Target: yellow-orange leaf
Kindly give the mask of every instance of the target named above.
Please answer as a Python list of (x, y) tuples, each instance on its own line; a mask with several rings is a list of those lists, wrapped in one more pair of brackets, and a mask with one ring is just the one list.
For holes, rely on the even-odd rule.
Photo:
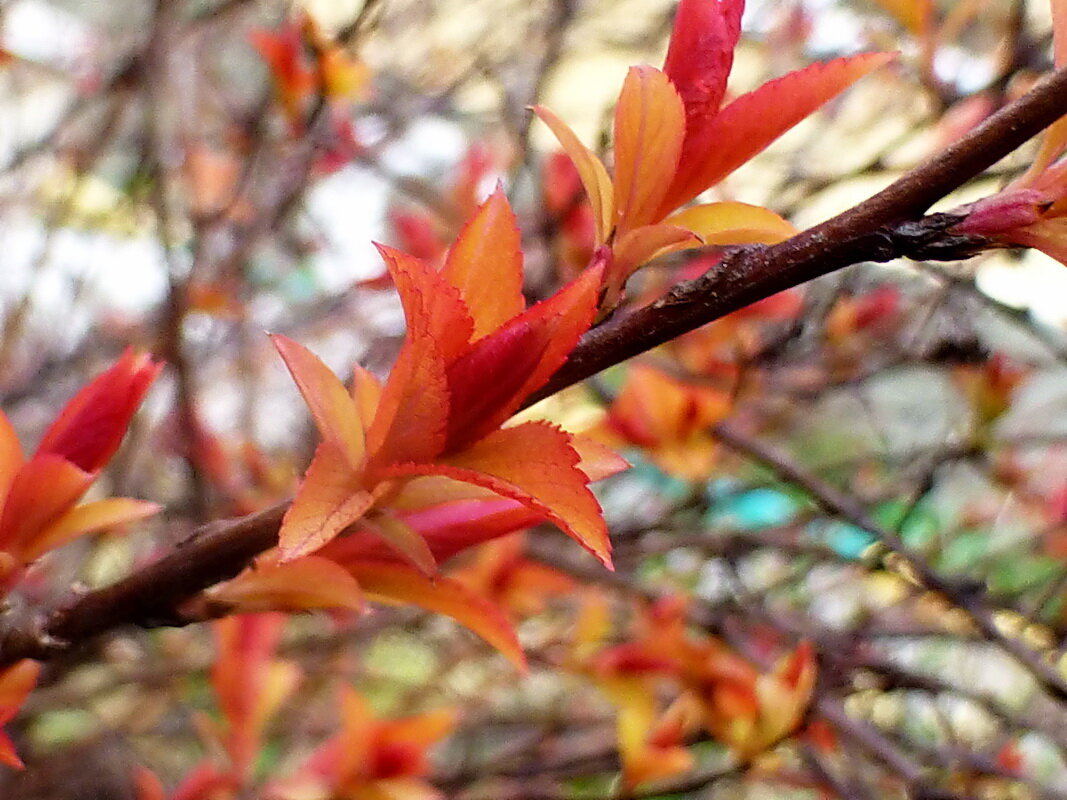
[(932, 20), (933, 6), (931, 0), (874, 0), (877, 4), (894, 17), (913, 35), (922, 36), (929, 28)]
[(412, 603), (428, 610), (447, 615), (476, 633), (499, 651), (521, 670), (526, 669), (525, 658), (512, 626), (497, 608), (459, 583), (446, 577), (428, 578), (415, 569), (399, 563), (366, 561), (344, 564), (370, 598), (392, 603)]
[(371, 531), (382, 539), (399, 554), (425, 575), (434, 575), (437, 567), (436, 561), (425, 539), (401, 520), (388, 514), (380, 513), (363, 521), (361, 525)]
[(354, 473), (346, 458), (334, 443), (326, 441), (319, 445), (302, 484), (284, 518), (279, 536), (279, 544), (283, 560), (290, 561), (314, 551), (333, 538), (343, 529), (363, 516), (373, 504), (374, 497), (361, 486), (358, 474)]
[(353, 469), (358, 469), (363, 462), (365, 451), (363, 426), (356, 405), (340, 380), (322, 361), (309, 350), (296, 342), (282, 335), (273, 335), (272, 339), (293, 377), (311, 412), (317, 428), (325, 440), (333, 442), (338, 447)]
[(525, 300), (522, 290), (523, 275), (521, 237), (515, 216), (502, 189), (500, 185), (465, 225), (449, 252), (442, 273), (443, 277), (457, 288), (474, 321), (473, 341), (481, 338), (524, 310)]
[(352, 392), (352, 398), (363, 424), (364, 429), (368, 428), (373, 418), (381, 400), (382, 388), (381, 382), (368, 370), (357, 364), (354, 368)]
[(709, 245), (731, 245), (755, 243), (774, 244), (793, 236), (797, 231), (791, 224), (769, 209), (740, 202), (716, 202), (696, 206), (686, 209), (667, 218), (664, 223), (690, 230)]
[(25, 543), (22, 554), (24, 559), (28, 562), (81, 536), (157, 514), (161, 507), (155, 503), (126, 498), (109, 498), (74, 507), (58, 518), (44, 530)]
[(677, 167), (685, 132), (685, 110), (681, 99), (665, 73), (648, 65), (631, 68), (627, 75), (615, 110), (614, 131), (614, 202), (618, 228), (621, 233), (651, 223), (668, 188), (670, 179)]
[(455, 288), (442, 279), (437, 272), (420, 261), (397, 251), (381, 248), (403, 302), (408, 328), (404, 344), (382, 392), (376, 416), (367, 433), (368, 448), (379, 462), (431, 459), (440, 453), (445, 445), (450, 404), (450, 395), (445, 370), (448, 361), (468, 346), (467, 340), (473, 331), (473, 324)]
[(308, 556), (288, 562), (253, 566), (236, 577), (209, 592), (211, 600), (231, 606), (239, 613), (275, 611), (292, 612), (315, 609), (338, 608), (357, 610), (362, 607), (362, 593), (357, 582), (350, 573), (334, 562), (317, 556)]
[(593, 210), (596, 223), (597, 244), (605, 242), (614, 225), (614, 203), (612, 182), (602, 162), (592, 151), (585, 147), (571, 129), (550, 110), (542, 106), (534, 106), (533, 111), (550, 128), (564, 150), (574, 163)]
[(617, 296), (631, 274), (642, 265), (659, 256), (684, 249), (702, 246), (702, 240), (686, 228), (665, 224), (655, 224), (636, 228), (625, 233), (617, 242), (614, 248), (615, 255), (605, 282), (609, 288), (609, 292)]
[(442, 358), (448, 363), (468, 348), (475, 326), (471, 313), (459, 288), (446, 279), (442, 273), (429, 263), (392, 248), (378, 246), (400, 297), (409, 331), (408, 337), (423, 330), (436, 342)]

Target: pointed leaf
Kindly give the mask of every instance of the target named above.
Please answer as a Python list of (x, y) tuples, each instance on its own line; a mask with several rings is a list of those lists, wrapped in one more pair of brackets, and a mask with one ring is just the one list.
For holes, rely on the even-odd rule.
[(317, 556), (306, 556), (289, 562), (254, 566), (208, 592), (211, 601), (234, 607), (232, 612), (242, 614), (274, 611), (296, 612), (314, 609), (361, 609), (363, 602), (362, 593), (358, 584), (349, 573), (333, 561)]
[(474, 321), (473, 342), (481, 338), (524, 310), (525, 300), (522, 290), (523, 275), (521, 237), (516, 218), (502, 189), (500, 185), (466, 224), (448, 254), (442, 274), (447, 281), (457, 288)]
[(0, 549), (21, 558), (21, 548), (31, 543), (35, 536), (75, 504), (93, 482), (95, 475), (84, 471), (74, 464), (56, 454), (37, 455), (23, 465), (12, 481), (0, 521)]
[(412, 603), (428, 610), (447, 615), (477, 634), (498, 650), (520, 670), (525, 671), (525, 658), (512, 626), (497, 608), (459, 583), (446, 577), (439, 577), (431, 580), (413, 568), (398, 563), (366, 561), (344, 564), (370, 598), (393, 603)]
[(382, 384), (373, 374), (358, 364), (353, 367), (353, 375), (352, 398), (363, 424), (364, 430), (368, 428), (373, 420), (381, 400), (382, 390)]
[(769, 82), (729, 104), (696, 134), (686, 137), (678, 172), (661, 206), (661, 213), (665, 215), (718, 182), (768, 146), (777, 138), (863, 76), (894, 58), (893, 53), (871, 53), (810, 66)]
[(1, 513), (11, 483), (24, 461), (22, 450), (16, 432), (5, 414), (0, 410), (0, 511)]
[(762, 207), (739, 202), (716, 202), (694, 206), (668, 217), (663, 223), (687, 229), (699, 236), (706, 244), (723, 246), (754, 243), (775, 244), (795, 235), (797, 231), (791, 224), (774, 212)]
[[(382, 250), (404, 300), (408, 326), (405, 342), (382, 392), (377, 412), (367, 434), (367, 446), (377, 463), (405, 460), (429, 460), (439, 454), (445, 445), (451, 401), (445, 371), (448, 362), (465, 348), (473, 325), (454, 287), (443, 281), (435, 270), (426, 271), (421, 263), (396, 251)], [(441, 337), (449, 338), (441, 329), (446, 329), (449, 317), (454, 318), (456, 335), (442, 346)], [(433, 302), (423, 292), (440, 293), (441, 297)], [(443, 347), (451, 349), (450, 357)]]
[(357, 470), (362, 466), (365, 453), (365, 444), (363, 426), (358, 409), (340, 379), (312, 352), (298, 343), (282, 335), (272, 335), (271, 339), (282, 357), (311, 412), (314, 421), (323, 439), (332, 442), (346, 458), (352, 469)]
[(449, 422), (448, 452), (453, 452), (493, 430), (514, 414), (524, 399), (543, 385), (562, 364), (592, 322), (596, 309), (602, 275), (602, 264), (589, 269), (551, 297), (537, 304), (478, 342), (469, 353), (449, 368), (448, 383), (454, 411)]
[[(28, 659), (24, 659), (0, 672), (0, 726), (11, 720), (17, 713), (36, 683), (41, 667), (39, 663)], [(0, 728), (0, 763), (19, 770), (24, 766), (16, 751), (13, 742)]]
[(149, 517), (159, 512), (162, 508), (159, 504), (127, 498), (109, 498), (74, 507), (58, 518), (45, 529), (24, 544), (23, 557), (28, 561), (34, 560), (45, 553), (60, 547), (81, 536)]
[(588, 488), (586, 475), (578, 468), (579, 456), (570, 445), (570, 435), (548, 423), (532, 422), (492, 432), (466, 450), (439, 464), (401, 464), (390, 470), (393, 475), (418, 474), (441, 474), (491, 489), (501, 495), (518, 501), (548, 518), (610, 568), (610, 542), (599, 504)]
[(1062, 117), (1045, 130), (1042, 136), (1040, 146), (1032, 164), (1018, 180), (1013, 182), (1011, 186), (1017, 188), (1041, 184), (1041, 176), (1064, 151), (1067, 147), (1067, 117)]
[(685, 105), (687, 136), (700, 135), (703, 125), (717, 113), (722, 103), (732, 65), (734, 52), (740, 33), (743, 0), (681, 0), (678, 7), (663, 70), (674, 85)]
[(622, 233), (658, 221), (654, 217), (676, 171), (685, 132), (685, 111), (680, 98), (665, 74), (650, 66), (637, 66), (629, 70), (619, 97), (614, 120), (614, 200), (617, 230)]
[(61, 456), (87, 472), (96, 472), (105, 465), (118, 448), (132, 417), (148, 389), (163, 367), (162, 363), (154, 363), (148, 354), (140, 353), (127, 349), (116, 363), (85, 386), (68, 402), (61, 413), (45, 433), (36, 451), (37, 455), (51, 454)]
[(608, 296), (604, 302), (611, 306), (619, 296), (628, 278), (642, 265), (660, 256), (676, 251), (700, 246), (704, 244), (699, 237), (686, 228), (665, 224), (654, 224), (640, 227), (626, 232), (617, 242), (614, 248), (614, 259), (611, 264), (605, 282), (608, 288)]
[(40, 663), (28, 659), (24, 659), (0, 671), (0, 724), (4, 724), (13, 718), (26, 699), (36, 683), (41, 667)]
[(587, 477), (590, 483), (601, 480), (624, 471), (630, 468), (630, 463), (619, 455), (610, 447), (588, 436), (572, 433), (571, 446), (578, 454), (581, 459), (577, 466)]
[(425, 575), (430, 576), (437, 572), (437, 563), (424, 538), (403, 521), (391, 515), (380, 513), (363, 521), (361, 527), (365, 528), (387, 543), (390, 547)]
[(533, 111), (551, 130), (577, 169), (594, 213), (596, 224), (596, 240), (599, 245), (605, 243), (614, 225), (613, 187), (611, 180), (603, 164), (595, 154), (583, 145), (571, 129), (550, 110), (542, 106), (534, 106)]
[[(427, 542), (435, 562), (444, 562), (460, 552), (482, 543), (534, 525), (544, 521), (544, 516), (513, 500), (505, 498), (480, 487), (471, 487), (486, 494), (489, 499), (466, 500), (443, 503), (437, 506), (402, 514), (403, 521)], [(335, 539), (320, 551), (320, 555), (345, 563), (363, 559), (395, 561), (393, 549), (369, 533), (357, 532), (350, 536)], [(458, 481), (443, 479), (461, 486)], [(417, 478), (413, 482), (427, 479)]]
[(424, 331), (434, 339), (443, 358), (448, 362), (467, 349), (474, 330), (474, 321), (459, 288), (453, 285), (432, 265), (394, 249), (378, 245), (400, 297), (409, 331)]
[(358, 475), (353, 471), (346, 458), (337, 446), (330, 442), (323, 442), (319, 446), (291, 506), (284, 516), (279, 536), (279, 544), (283, 561), (290, 561), (314, 551), (332, 539), (346, 527), (362, 517), (374, 504), (374, 497), (363, 488)]

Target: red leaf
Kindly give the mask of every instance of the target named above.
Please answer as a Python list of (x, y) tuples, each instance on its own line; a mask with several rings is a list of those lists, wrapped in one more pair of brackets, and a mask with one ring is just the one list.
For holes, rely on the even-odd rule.
[(133, 415), (147, 390), (162, 368), (162, 363), (154, 363), (147, 354), (139, 354), (128, 348), (118, 362), (88, 384), (73, 397), (44, 435), (37, 450), (37, 454), (52, 454), (60, 456), (87, 472), (96, 472), (105, 465), (117, 449)]
[(871, 53), (810, 66), (769, 82), (734, 101), (686, 138), (678, 172), (660, 208), (660, 215), (664, 216), (716, 183), (764, 149), (780, 136), (860, 78), (895, 57), (892, 53)]
[(448, 368), (448, 379), (453, 411), (449, 423), (448, 452), (453, 452), (497, 428), (516, 411), (524, 399), (541, 386), (559, 368), (594, 318), (603, 266), (589, 269), (554, 295), (530, 308), (478, 342), (467, 355)]
[(664, 65), (664, 71), (673, 83), (685, 105), (687, 137), (701, 135), (703, 125), (717, 113), (721, 105), (732, 66), (734, 52), (740, 33), (740, 25), (744, 4), (743, 0), (680, 0)]

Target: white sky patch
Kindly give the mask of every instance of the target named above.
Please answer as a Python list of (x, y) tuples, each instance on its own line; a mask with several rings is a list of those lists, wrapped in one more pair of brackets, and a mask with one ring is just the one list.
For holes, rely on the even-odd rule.
[(983, 265), (978, 272), (976, 281), (979, 288), (988, 295), (1014, 307), (1029, 308), (1036, 319), (1060, 327), (1067, 326), (1067, 268), (1039, 251), (1029, 250), (1019, 261), (1009, 262), (1005, 259), (997, 259)]
[(74, 67), (92, 52), (95, 45), (90, 26), (78, 17), (51, 4), (34, 0), (17, 0), (6, 8), (0, 23), (0, 42), (13, 53), (29, 60), (63, 69)]

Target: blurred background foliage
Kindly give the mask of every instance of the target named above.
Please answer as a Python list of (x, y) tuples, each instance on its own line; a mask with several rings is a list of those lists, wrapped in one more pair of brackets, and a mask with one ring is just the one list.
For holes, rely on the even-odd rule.
[[(267, 726), (255, 774), (283, 776), (337, 729), (337, 683), (358, 687), (379, 715), (394, 718), (445, 706), (460, 713), (427, 774), (447, 798), (1067, 797), (1067, 334), (1067, 272), (1040, 253), (999, 251), (960, 264), (860, 264), (737, 313), (545, 402), (537, 413), (600, 432), (636, 465), (598, 490), (613, 530), (618, 571), (608, 574), (551, 529), (534, 529), (512, 554), (482, 553), (449, 568), (508, 609), (532, 663), (525, 677), (448, 619), (405, 608), (289, 619), (276, 654), (303, 676)], [(356, 360), (382, 375), (395, 355), (404, 323), (371, 241), (388, 242), (428, 258), (439, 257), (473, 207), (501, 180), (521, 216), (530, 298), (543, 297), (587, 261), (591, 226), (577, 183), (526, 108), (542, 102), (603, 148), (614, 96), (629, 64), (661, 61), (674, 4), (648, 0), (318, 0), (302, 6), (321, 27), (298, 47), (313, 66), (311, 86), (292, 86), (268, 53), (296, 9), (270, 0), (116, 0), (5, 0), (0, 14), (0, 400), (27, 442), (76, 388), (131, 343), (162, 355), (170, 366), (99, 488), (165, 503), (160, 520), (65, 549), (41, 563), (23, 601), (56, 604), (73, 589), (110, 583), (205, 521), (252, 511), (290, 495), (315, 441), (302, 406), (262, 331), (280, 332), (309, 344), (343, 375)], [(907, 0), (752, 0), (730, 89), (736, 93), (813, 61), (870, 49), (900, 49), (900, 61), (848, 92), (715, 189), (716, 197), (768, 205), (803, 228), (861, 200), (1022, 92), (1051, 67), (1048, 8), (1036, 0), (921, 3)], [(202, 720), (220, 715), (210, 669), (220, 650), (206, 627), (119, 634), (51, 664), (16, 726), (30, 769), (0, 782), (5, 798), (133, 797), (134, 764), (147, 764), (171, 787), (203, 760), (220, 757)], [(650, 607), (682, 595), (693, 637), (716, 637), (764, 671), (803, 640), (815, 647), (815, 693), (798, 726), (749, 757), (701, 733), (691, 769), (632, 791), (619, 787), (614, 707), (600, 673), (581, 662), (581, 613), (601, 602), (612, 620), (601, 647), (627, 642)], [(653, 263), (630, 284), (629, 302), (644, 302), (715, 264), (715, 252)], [(947, 208), (996, 190), (1028, 163), (1025, 151), (944, 202)], [(667, 704), (678, 690), (669, 683), (655, 689)]]

